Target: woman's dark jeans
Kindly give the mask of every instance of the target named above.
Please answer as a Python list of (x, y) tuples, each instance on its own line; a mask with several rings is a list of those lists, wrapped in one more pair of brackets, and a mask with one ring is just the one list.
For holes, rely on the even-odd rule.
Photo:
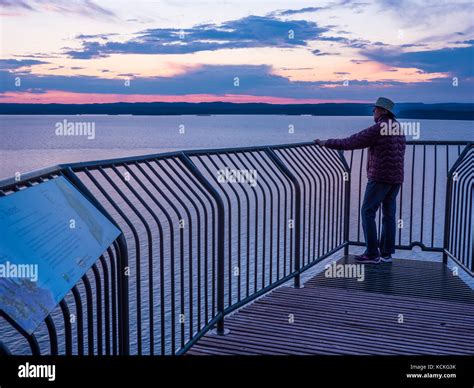
[[(396, 218), (396, 198), (402, 184), (392, 184), (374, 181), (369, 181), (367, 184), (363, 204), (361, 210), (362, 223), (366, 245), (366, 249), (365, 254), (371, 257), (381, 255), (386, 256), (395, 252)], [(377, 229), (375, 220), (376, 212), (382, 203), (382, 230), (380, 238), (380, 243), (377, 239)]]

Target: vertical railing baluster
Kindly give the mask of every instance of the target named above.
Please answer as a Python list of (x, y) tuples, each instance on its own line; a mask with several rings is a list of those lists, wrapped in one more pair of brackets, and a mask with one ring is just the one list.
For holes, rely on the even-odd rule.
[[(344, 180), (344, 243), (346, 244), (344, 248), (344, 254), (345, 256), (349, 255), (349, 239), (350, 227), (349, 229), (350, 223), (350, 201), (351, 179), (351, 167), (348, 165), (343, 153), (345, 152), (341, 151), (338, 154), (343, 164), (345, 169), (344, 173), (347, 174)], [(352, 155), (351, 157), (351, 166), (352, 164)]]
[(129, 288), (128, 277), (126, 273), (128, 266), (128, 249), (125, 237), (121, 228), (102, 205), (77, 176), (71, 167), (67, 167), (61, 171), (64, 176), (88, 199), (103, 215), (121, 231), (120, 235), (117, 239), (117, 243), (120, 254), (118, 261), (118, 269), (119, 271), (118, 282), (119, 304), (118, 302), (119, 328), (119, 334), (120, 338), (119, 345), (119, 354), (124, 355), (129, 355), (130, 351), (129, 330)]
[(217, 210), (217, 312), (219, 316), (216, 327), (216, 334), (221, 335), (227, 334), (228, 330), (225, 329), (224, 324), (224, 314), (225, 304), (224, 300), (225, 294), (225, 290), (224, 286), (225, 278), (224, 268), (225, 252), (224, 246), (225, 240), (224, 228), (225, 224), (225, 215), (224, 204), (221, 197), (217, 191), (204, 176), (187, 154), (183, 152), (181, 152), (178, 157), (183, 164), (193, 175), (209, 192), (216, 202)]
[(301, 288), (301, 280), (300, 276), (301, 264), (300, 238), (301, 230), (301, 190), (300, 185), (296, 177), (288, 168), (276, 154), (272, 148), (268, 147), (264, 150), (270, 158), (277, 166), (292, 182), (295, 188), (295, 218), (294, 222), (295, 236), (295, 270), (296, 274), (294, 280), (294, 284), (295, 288)]

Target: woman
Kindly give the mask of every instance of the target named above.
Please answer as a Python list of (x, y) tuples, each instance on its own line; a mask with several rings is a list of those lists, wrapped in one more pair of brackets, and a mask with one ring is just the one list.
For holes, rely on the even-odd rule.
[[(363, 230), (365, 239), (366, 249), (364, 253), (356, 258), (360, 263), (369, 263), (392, 262), (391, 254), (395, 252), (396, 218), (396, 199), (404, 178), (404, 157), (406, 145), (406, 139), (393, 113), (394, 103), (387, 98), (379, 97), (373, 108), (374, 120), (376, 124), (349, 137), (342, 139), (316, 140), (317, 145), (339, 150), (350, 150), (368, 148), (367, 174), (368, 180), (361, 212)], [(376, 213), (381, 204), (382, 206), (382, 230), (379, 242), (377, 238), (377, 231), (375, 219)]]

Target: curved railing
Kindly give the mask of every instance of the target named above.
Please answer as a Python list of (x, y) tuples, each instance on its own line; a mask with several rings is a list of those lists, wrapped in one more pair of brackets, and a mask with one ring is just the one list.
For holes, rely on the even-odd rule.
[[(458, 161), (461, 154), (468, 142), (456, 141), (407, 141), (405, 157), (405, 172), (404, 181), (397, 199), (397, 223), (396, 248), (410, 250), (416, 247), (428, 252), (444, 252), (443, 244), (445, 228), (443, 220), (445, 213), (447, 176), (452, 166)], [(364, 243), (360, 210), (363, 199), (365, 185), (367, 181), (363, 167), (367, 159), (367, 150), (357, 150), (344, 153), (352, 172), (351, 177), (353, 183), (351, 187), (351, 199), (352, 203), (350, 219), (358, 221), (352, 223), (349, 239), (350, 245), (363, 246)], [(380, 236), (381, 218), (381, 212), (379, 211), (377, 217)]]
[(446, 203), (445, 226), (446, 233), (444, 237), (444, 262), (447, 263), (447, 256), (451, 258), (473, 277), (474, 275), (474, 229), (473, 225), (474, 221), (474, 144), (468, 144), (456, 162), (448, 172), (446, 195)]
[[(0, 354), (6, 353), (39, 355), (44, 354), (94, 354), (115, 355), (128, 353), (128, 302), (127, 279), (124, 275), (128, 262), (125, 240), (121, 234), (103, 253), (89, 270), (61, 301), (56, 308), (32, 334), (28, 333), (4, 312), (0, 309), (0, 315), (5, 321), (0, 320)], [(9, 179), (0, 185), (0, 198), (62, 176), (68, 178), (68, 169), (61, 167), (52, 167), (34, 173), (26, 174), (21, 180)], [(6, 343), (12, 347), (8, 349)], [(96, 204), (101, 211), (100, 205)]]
[[(219, 333), (223, 332), (223, 316), (294, 277), (297, 287), (300, 281), (300, 271), (344, 246), (344, 187), (343, 174), (348, 172), (344, 161), (337, 152), (306, 144), (217, 150), (188, 151), (113, 161), (85, 163), (69, 166), (71, 180), (89, 192), (102, 205), (124, 232), (127, 242), (131, 277), (135, 278), (130, 284), (130, 327), (137, 328), (130, 333), (130, 352), (138, 354), (167, 354), (182, 353), (201, 335), (216, 325)], [(318, 219), (321, 225), (314, 228)]]
[[(176, 152), (128, 158), (63, 165), (25, 176), (21, 181), (9, 180), (0, 183), (0, 197), (63, 175), (121, 230), (122, 234), (64, 299), (33, 335), (25, 333), (7, 317), (8, 322), (25, 338), (24, 346), (30, 350), (13, 349), (15, 353), (90, 354), (182, 354), (203, 335), (215, 327), (216, 334), (225, 334), (224, 316), (290, 280), (299, 288), (301, 273), (343, 248), (346, 255), (350, 245), (362, 245), (359, 212), (365, 176), (362, 172), (365, 151), (351, 151), (348, 164), (343, 154), (308, 143), (286, 145)], [(443, 240), (433, 221), (444, 214), (443, 180), (437, 175), (445, 164), (448, 170), (457, 158), (459, 167), (470, 169), (466, 149), (458, 160), (465, 142), (408, 142), (406, 181), (399, 200), (400, 219), (403, 225), (398, 232), (398, 248), (409, 249), (418, 246), (427, 251), (444, 252)], [(434, 165), (433, 187), (429, 186), (427, 159), (432, 157)], [(4, 334), (14, 337), (13, 331), (0, 327), (0, 340), (9, 343)], [(458, 235), (452, 234), (447, 241), (455, 241)], [(453, 194), (452, 207), (457, 203)], [(451, 246), (446, 251), (456, 253)], [(445, 147), (446, 157), (440, 156)], [(457, 225), (459, 217), (451, 223)]]

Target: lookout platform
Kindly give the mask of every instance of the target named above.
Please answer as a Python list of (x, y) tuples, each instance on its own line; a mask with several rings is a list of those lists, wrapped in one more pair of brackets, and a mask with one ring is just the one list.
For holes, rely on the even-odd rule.
[[(237, 311), (226, 319), (226, 326), (231, 332), (224, 336), (207, 333), (186, 353), (190, 355), (457, 355), (474, 354), (474, 291), (442, 263), (400, 259), (394, 259), (392, 263), (365, 266), (363, 282), (355, 278), (325, 277), (325, 270), (307, 281), (301, 289), (283, 286)], [(355, 264), (354, 256), (343, 256), (336, 264)]]

